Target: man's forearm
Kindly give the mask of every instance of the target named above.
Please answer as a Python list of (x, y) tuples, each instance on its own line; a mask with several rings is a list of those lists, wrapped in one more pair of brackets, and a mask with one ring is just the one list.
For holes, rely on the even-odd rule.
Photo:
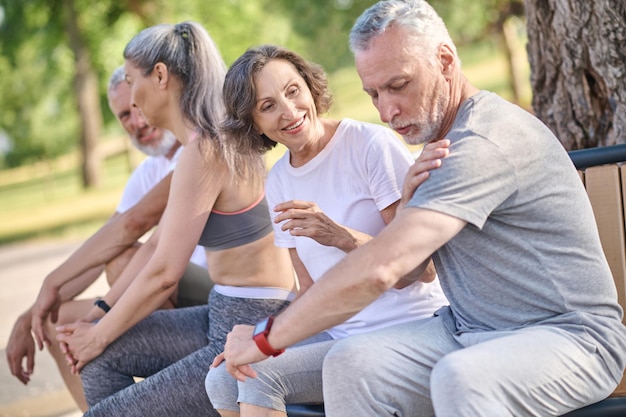
[(123, 213), (117, 213), (103, 226), (82, 245), (62, 264), (50, 274), (46, 280), (51, 280), (50, 284), (59, 288), (64, 284), (90, 269), (107, 263), (119, 255), (159, 222), (165, 208), (169, 194), (169, 188), (172, 174), (170, 173), (149, 192), (134, 206)]
[(436, 277), (436, 272), (433, 261), (430, 259), (420, 265), (412, 271), (401, 278), (398, 281), (394, 286), (395, 289), (401, 289), (406, 287), (418, 281), (425, 283), (429, 283), (433, 281)]
[(268, 338), (270, 345), (276, 349), (284, 348), (345, 321), (360, 311), (397, 283), (400, 278), (415, 270), (418, 265), (425, 265), (433, 252), (463, 228), (465, 222), (447, 215), (428, 210), (409, 208), (404, 210), (372, 240), (344, 257), (341, 261), (328, 271), (303, 295), (277, 316)]
[(61, 287), (60, 292), (61, 300), (64, 302), (71, 300), (81, 293), (93, 283), (101, 275), (104, 270), (104, 264), (90, 269), (67, 283)]
[(125, 213), (115, 216), (86, 241), (74, 252), (58, 267), (48, 275), (47, 280), (50, 280), (53, 285), (60, 288), (74, 280), (78, 279), (81, 275), (93, 268), (101, 267), (116, 257), (133, 244), (147, 231), (154, 225), (148, 227), (149, 223), (145, 223), (142, 227), (127, 227)]

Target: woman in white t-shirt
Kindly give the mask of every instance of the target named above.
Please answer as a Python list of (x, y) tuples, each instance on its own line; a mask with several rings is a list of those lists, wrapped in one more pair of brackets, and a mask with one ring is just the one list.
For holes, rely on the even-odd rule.
[[(267, 45), (250, 49), (232, 65), (226, 76), (224, 88), (227, 116), (224, 126), (225, 134), (239, 143), (242, 152), (264, 151), (281, 142), (289, 150), (272, 168), (266, 183), (266, 196), (274, 219), (275, 245), (289, 249), (301, 286), (298, 297), (347, 253), (368, 241), (393, 219), (400, 200), (403, 180), (413, 161), (409, 152), (392, 131), (382, 126), (347, 119), (337, 120), (319, 117), (329, 109), (332, 101), (324, 70), (283, 48)], [(239, 384), (228, 373), (225, 366), (218, 366), (224, 354), (216, 359), (206, 381), (207, 392), (214, 407), (224, 416), (238, 414), (261, 415), (259, 407), (285, 413), (286, 402), (322, 402), (321, 384), (323, 359), (334, 340), (423, 317), (429, 317), (440, 307), (447, 304), (431, 261), (395, 287), (387, 291), (376, 301), (348, 320), (301, 344), (307, 345), (289, 349), (280, 357), (255, 364), (256, 377)], [(274, 351), (266, 338), (271, 326), (271, 318), (258, 324), (260, 332), (253, 337), (251, 327), (236, 326), (233, 333), (250, 333), (240, 339), (256, 345), (266, 355), (278, 356), (283, 351)]]

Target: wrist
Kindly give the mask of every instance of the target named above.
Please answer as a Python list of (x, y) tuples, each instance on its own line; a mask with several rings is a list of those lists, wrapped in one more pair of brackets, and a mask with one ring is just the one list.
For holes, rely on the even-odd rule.
[(92, 338), (94, 345), (104, 350), (110, 343), (111, 338), (107, 335), (107, 331), (97, 324), (100, 323), (95, 323), (90, 330), (92, 333)]
[(99, 298), (95, 300), (94, 305), (98, 308), (103, 312), (105, 313), (105, 314), (109, 312), (111, 308), (107, 302), (103, 299), (101, 298)]
[(273, 315), (266, 318), (258, 322), (254, 329), (252, 337), (257, 346), (262, 353), (268, 356), (277, 356), (283, 353), (285, 349), (277, 349), (272, 346), (269, 341), (268, 338), (274, 319)]
[(17, 323), (18, 321), (18, 326), (23, 328), (24, 330), (29, 331), (30, 331), (32, 324), (32, 314), (31, 309), (29, 309), (21, 315), (18, 318)]
[(337, 247), (343, 251), (343, 252), (348, 253), (358, 248), (360, 243), (358, 239), (350, 233), (349, 232), (342, 238), (341, 238)]
[(101, 319), (105, 316), (106, 313), (98, 307), (94, 305), (94, 306), (89, 312), (83, 319), (83, 321), (87, 322), (92, 323)]

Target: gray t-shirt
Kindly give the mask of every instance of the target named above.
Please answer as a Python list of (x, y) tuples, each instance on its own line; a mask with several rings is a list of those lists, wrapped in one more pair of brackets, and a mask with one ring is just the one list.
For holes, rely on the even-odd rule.
[(450, 154), (417, 191), (408, 205), (440, 212), (462, 219), (469, 224), (434, 254), (434, 260), (459, 333), (495, 330), (512, 330), (535, 324), (550, 324), (565, 328), (597, 346), (617, 378), (623, 367), (626, 344), (626, 329), (621, 322), (622, 314), (612, 276), (602, 250), (593, 213), (581, 180), (563, 147), (545, 125), (525, 111), (486, 91), (481, 91), (462, 104), (447, 138), (451, 140)]

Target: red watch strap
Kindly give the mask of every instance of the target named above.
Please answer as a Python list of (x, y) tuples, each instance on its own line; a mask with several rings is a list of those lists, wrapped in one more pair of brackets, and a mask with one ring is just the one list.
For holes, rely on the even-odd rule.
[(266, 355), (271, 356), (277, 356), (283, 353), (285, 349), (275, 349), (268, 343), (267, 337), (271, 328), (273, 321), (273, 317), (269, 317), (267, 320), (267, 323), (264, 329), (260, 332), (254, 334), (253, 339), (260, 351)]

